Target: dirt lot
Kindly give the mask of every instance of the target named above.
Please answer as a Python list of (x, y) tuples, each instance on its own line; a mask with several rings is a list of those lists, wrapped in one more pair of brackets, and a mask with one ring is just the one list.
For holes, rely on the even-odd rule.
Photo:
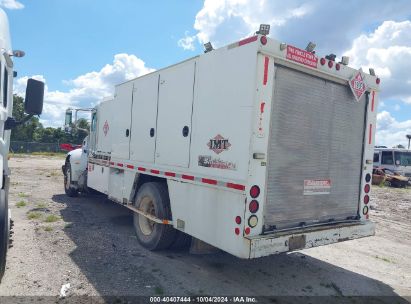
[(67, 295), (125, 296), (140, 295), (293, 295), (307, 296), (320, 295), (354, 296), (358, 295), (389, 296), (411, 296), (411, 190), (373, 187), (371, 207), (371, 219), (378, 224), (376, 236), (308, 250), (253, 260), (241, 260), (225, 253), (206, 255), (191, 255), (184, 251), (149, 252), (138, 245), (133, 229), (131, 212), (101, 196), (72, 198), (65, 196), (63, 188), (63, 179), (60, 168), (63, 162), (63, 158), (29, 157), (11, 158), (12, 177), (9, 203), (15, 223), (14, 246), (9, 252), (6, 274), (0, 286), (0, 295), (25, 296), (29, 295), (58, 296), (63, 285), (69, 283)]

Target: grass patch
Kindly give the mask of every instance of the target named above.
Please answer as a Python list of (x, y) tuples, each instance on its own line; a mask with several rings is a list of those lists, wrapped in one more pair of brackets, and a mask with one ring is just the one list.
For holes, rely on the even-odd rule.
[(29, 195), (25, 193), (21, 192), (19, 194), (18, 192), (18, 197), (23, 198), (30, 196)]
[(61, 219), (59, 218), (61, 217), (59, 217), (55, 215), (51, 214), (52, 215), (48, 215), (44, 220), (44, 222), (46, 222), (50, 223), (55, 222)]
[(49, 226), (45, 226), (44, 229), (44, 231), (50, 232), (53, 231), (53, 228)]
[(29, 219), (39, 219), (42, 215), (41, 213), (37, 212), (30, 212), (30, 214), (29, 212), (27, 216), (28, 218)]
[(16, 203), (17, 208), (19, 208), (27, 206), (27, 203), (24, 201), (22, 200)]
[(46, 208), (47, 206), (47, 204), (45, 203), (39, 203), (35, 206), (38, 208)]
[(375, 258), (386, 262), (389, 263), (395, 263), (389, 259), (385, 257), (381, 257), (377, 255), (376, 254)]
[(163, 295), (164, 294), (164, 290), (160, 287), (155, 287), (155, 288), (154, 290), (155, 294), (159, 295)]

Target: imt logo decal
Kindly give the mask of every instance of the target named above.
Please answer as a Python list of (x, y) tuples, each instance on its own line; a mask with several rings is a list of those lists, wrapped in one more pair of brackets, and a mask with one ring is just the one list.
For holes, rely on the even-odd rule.
[(228, 148), (232, 145), (229, 143), (229, 139), (224, 138), (224, 137), (219, 134), (218, 135), (211, 139), (210, 140), (207, 145), (211, 151), (212, 150), (217, 154), (223, 153), (221, 152), (228, 150)]

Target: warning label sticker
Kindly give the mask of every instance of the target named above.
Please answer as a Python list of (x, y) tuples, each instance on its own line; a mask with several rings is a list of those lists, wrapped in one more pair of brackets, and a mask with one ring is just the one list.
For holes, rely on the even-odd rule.
[(318, 62), (318, 58), (313, 54), (304, 50), (297, 48), (293, 46), (287, 45), (287, 49), (286, 58), (293, 61), (313, 68), (317, 68)]
[(303, 194), (306, 195), (317, 195), (330, 194), (331, 186), (331, 182), (330, 178), (325, 180), (304, 180), (304, 190)]

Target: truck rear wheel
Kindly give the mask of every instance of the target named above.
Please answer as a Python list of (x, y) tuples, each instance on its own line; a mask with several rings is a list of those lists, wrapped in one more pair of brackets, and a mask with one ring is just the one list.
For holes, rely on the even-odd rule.
[(9, 245), (9, 223), (8, 204), (6, 194), (2, 188), (0, 198), (0, 282), (3, 277), (5, 271), (6, 263), (6, 258), (7, 252)]
[(78, 196), (78, 191), (72, 187), (71, 182), (72, 184), (72, 179), (71, 166), (70, 162), (66, 162), (65, 166), (64, 183), (64, 187), (66, 195), (67, 195), (70, 197), (74, 197)]
[[(171, 225), (157, 223), (138, 213), (134, 213), (134, 225), (138, 240), (142, 246), (150, 250), (159, 250), (168, 248), (174, 240), (176, 231)], [(142, 185), (137, 194), (135, 203), (135, 207), (160, 219), (171, 219), (171, 210), (167, 187), (164, 183), (154, 182), (149, 182)]]

